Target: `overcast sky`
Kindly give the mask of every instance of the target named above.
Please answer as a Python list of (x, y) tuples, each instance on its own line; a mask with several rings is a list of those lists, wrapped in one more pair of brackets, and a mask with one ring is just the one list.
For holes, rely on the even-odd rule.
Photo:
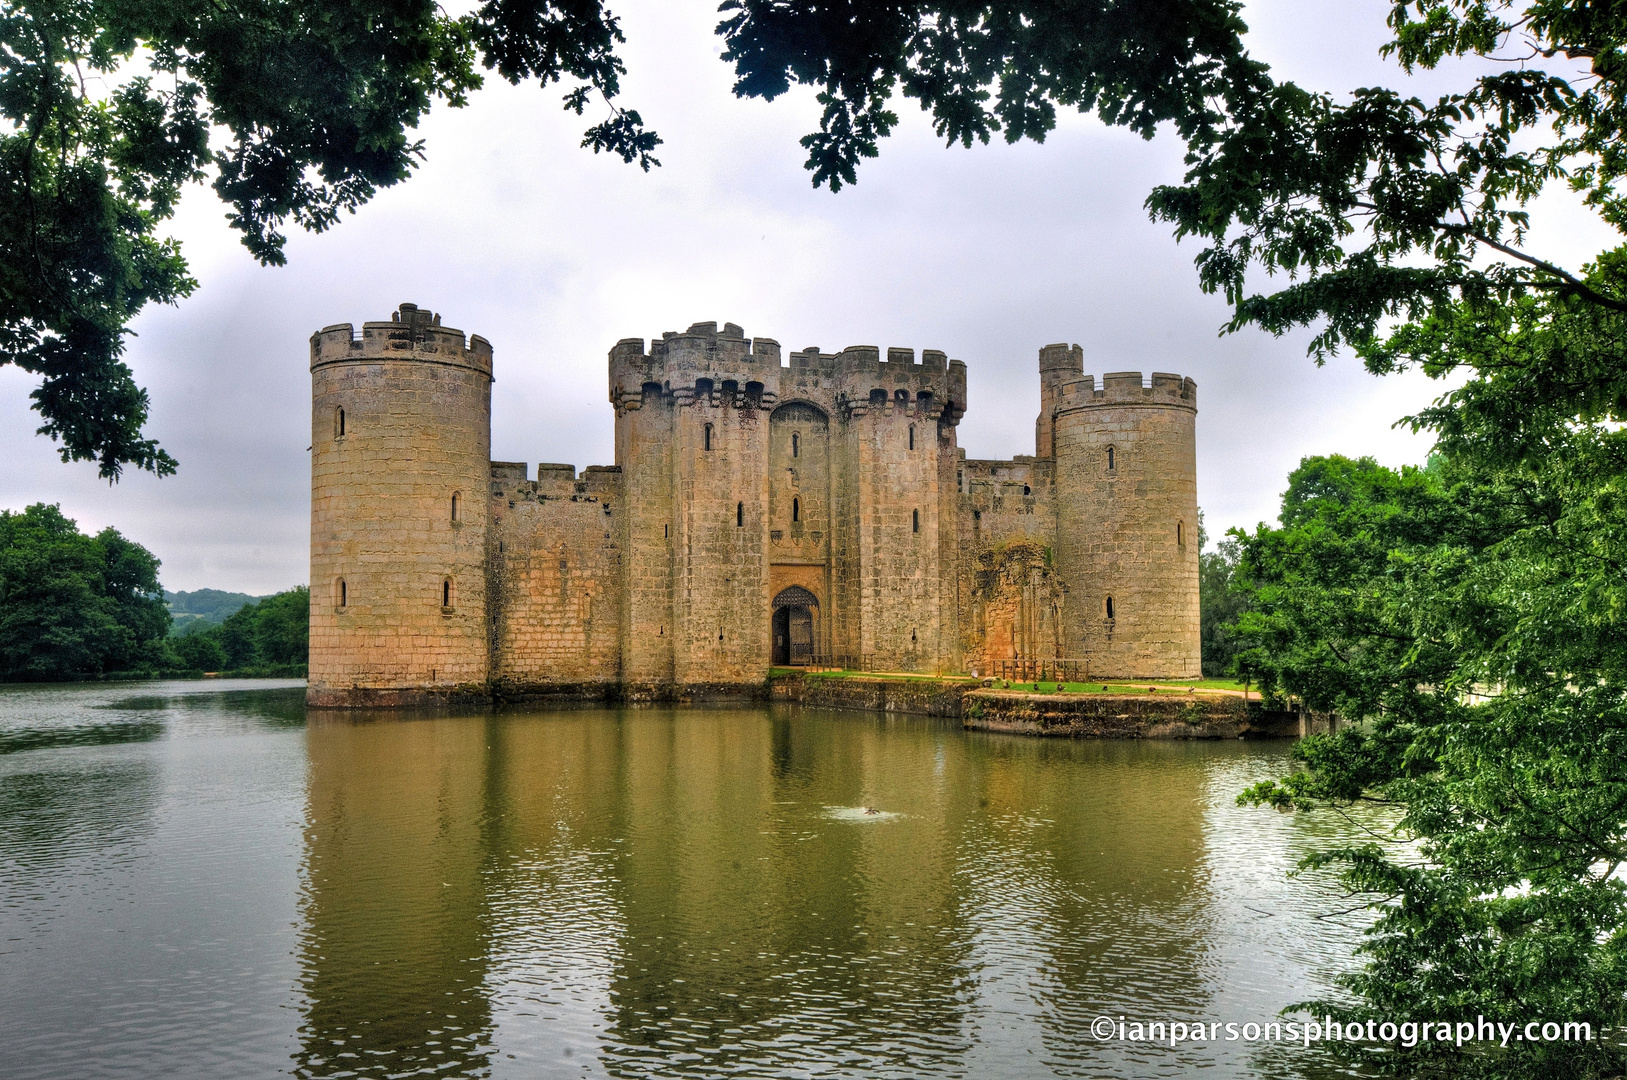
[[(495, 349), (492, 456), (500, 460), (611, 464), (613, 447), (605, 355), (617, 338), (680, 330), (697, 321), (732, 321), (789, 349), (860, 344), (940, 349), (968, 363), (969, 402), (958, 440), (972, 458), (1032, 453), (1039, 346), (1064, 341), (1083, 345), (1088, 373), (1141, 369), (1189, 374), (1199, 384), (1198, 493), (1211, 534), (1273, 518), (1286, 473), (1308, 453), (1371, 454), (1388, 465), (1421, 462), (1428, 443), (1391, 425), (1442, 391), (1421, 377), (1372, 378), (1349, 356), (1318, 369), (1305, 355), (1305, 334), (1277, 340), (1255, 331), (1219, 338), (1227, 306), (1198, 290), (1192, 260), (1199, 250), (1148, 219), (1141, 205), (1152, 185), (1180, 180), (1181, 143), (1169, 136), (1149, 142), (1070, 114), (1045, 143), (945, 149), (913, 102), (899, 102), (900, 128), (841, 194), (811, 188), (798, 139), (817, 125), (813, 95), (800, 91), (771, 104), (733, 98), (709, 1), (621, 0), (627, 73), (623, 100), (666, 140), (652, 174), (576, 148), (587, 119), (561, 112), (558, 90), (493, 82), (462, 111), (438, 107), (421, 128), (428, 159), (416, 175), (325, 235), (293, 235), (286, 268), (258, 268), (223, 221), (223, 207), (206, 187), (189, 194), (173, 227), (202, 287), (178, 307), (151, 308), (136, 321), (127, 359), (153, 401), (150, 431), (182, 464), (176, 477), (131, 473), (113, 488), (97, 480), (93, 464), (62, 465), (27, 404), (34, 378), (0, 367), (0, 508), (55, 501), (88, 532), (111, 524), (161, 557), (166, 588), (272, 592), (308, 579), (309, 335), (326, 324), (384, 319), (403, 300), (441, 312), (445, 324), (488, 337)], [(1331, 91), (1401, 79), (1377, 54), (1389, 0), (1264, 0), (1248, 5), (1252, 50), (1286, 78)], [(1538, 213), (1538, 247), (1575, 265), (1601, 246), (1587, 216), (1558, 202)], [(1420, 91), (1445, 85), (1439, 73), (1418, 81)]]

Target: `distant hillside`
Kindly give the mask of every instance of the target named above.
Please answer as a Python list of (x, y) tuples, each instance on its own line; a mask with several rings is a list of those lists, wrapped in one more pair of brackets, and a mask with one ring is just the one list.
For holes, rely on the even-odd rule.
[(172, 633), (184, 633), (196, 628), (221, 624), (226, 618), (248, 604), (256, 602), (264, 597), (205, 588), (189, 592), (164, 592), (164, 599), (174, 619)]

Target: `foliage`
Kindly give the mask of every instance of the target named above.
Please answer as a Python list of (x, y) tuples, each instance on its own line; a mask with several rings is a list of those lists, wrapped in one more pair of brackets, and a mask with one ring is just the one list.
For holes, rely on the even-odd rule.
[[(1207, 245), (1197, 258), (1202, 288), (1223, 291), (1234, 304), (1233, 329), (1254, 324), (1275, 333), (1315, 323), (1317, 356), (1353, 343), (1376, 371), (1393, 370), (1405, 355), (1375, 347), (1385, 318), (1450, 317), (1455, 304), (1511, 303), (1538, 293), (1574, 297), (1617, 313), (1627, 308), (1613, 275), (1589, 276), (1530, 250), (1525, 204), (1552, 182), (1572, 185), (1610, 226), (1627, 221), (1619, 185), (1627, 160), (1620, 146), (1627, 64), (1617, 6), (1561, 0), (1413, 0), (1392, 5), (1390, 54), (1410, 71), (1462, 55), (1515, 59), (1431, 103), (1377, 86), (1337, 96), (1279, 82), (1245, 50), (1238, 0), (1030, 0), (1012, 5), (891, 0), (726, 0), (719, 29), (740, 95), (773, 99), (797, 84), (817, 89), (821, 128), (804, 139), (814, 183), (840, 189), (897, 123), (892, 97), (916, 98), (949, 143), (1046, 137), (1062, 108), (1077, 109), (1150, 137), (1164, 124), (1188, 145), (1185, 181), (1152, 192), (1149, 212)], [(650, 168), (658, 139), (614, 102), (622, 72), (619, 24), (599, 0), (489, 0), (471, 14), (452, 17), (426, 0), (176, 0), (159, 5), (113, 0), (10, 0), (0, 7), (0, 357), (43, 376), (34, 401), (65, 459), (94, 459), (111, 479), (127, 464), (165, 474), (175, 462), (142, 433), (148, 401), (120, 360), (126, 323), (149, 301), (174, 302), (195, 288), (176, 243), (157, 235), (185, 185), (210, 175), (245, 242), (262, 262), (281, 262), (286, 222), (321, 231), (410, 173), (423, 149), (408, 133), (436, 100), (463, 106), (485, 67), (511, 81), (572, 79), (565, 106), (581, 113), (596, 92), (610, 109), (582, 142)], [(1273, 294), (1250, 293), (1253, 267), (1297, 279)]]
[(1236, 623), (1247, 606), (1245, 594), (1232, 586), (1241, 552), (1240, 543), (1229, 537), (1210, 550), (1200, 511), (1199, 524), (1199, 585), (1202, 669), (1207, 678), (1216, 679), (1234, 671), (1237, 660), (1243, 650), (1237, 636)]
[(423, 150), (408, 134), (437, 99), (459, 107), (481, 82), (477, 62), (512, 82), (573, 80), (564, 105), (579, 114), (598, 93), (610, 116), (587, 130), (582, 144), (651, 167), (657, 138), (635, 112), (614, 106), (623, 67), (614, 50), (622, 38), (617, 21), (598, 0), (488, 0), (470, 15), (452, 16), (428, 0), (6, 0), (0, 3), (0, 365), (15, 364), (42, 377), (32, 396), (46, 434), (60, 441), (62, 460), (96, 460), (103, 478), (116, 479), (126, 465), (168, 475), (177, 463), (144, 433), (149, 401), (121, 360), (127, 323), (149, 302), (173, 303), (196, 288), (176, 241), (158, 236), (186, 185), (211, 175), (245, 244), (262, 263), (282, 264), (287, 221), (319, 232), (411, 173)]
[(159, 560), (109, 527), (93, 537), (85, 535), (55, 507), (37, 503), (21, 512), (0, 511), (0, 680), (58, 680), (86, 674), (131, 669), (160, 662), (170, 620), (157, 579)]
[(184, 634), (209, 625), (217, 625), (239, 608), (260, 598), (247, 594), (206, 588), (193, 591), (165, 592), (165, 601), (176, 622), (171, 633)]
[[(1627, 438), (1614, 422), (1579, 423), (1513, 355), (1559, 334), (1571, 339), (1576, 366), (1586, 368), (1616, 346), (1603, 334), (1584, 347), (1571, 318), (1595, 325), (1598, 307), (1555, 295), (1521, 307), (1524, 319), (1490, 311), (1498, 336), (1483, 321), (1459, 324), (1451, 343), (1479, 373), (1420, 420), (1441, 434), (1429, 469), (1388, 470), (1367, 459), (1311, 458), (1291, 475), (1279, 527), (1235, 535), (1243, 551), (1237, 572), (1254, 608), (1239, 621), (1262, 679), (1359, 724), (1297, 745), (1298, 772), (1247, 792), (1252, 801), (1302, 809), (1378, 801), (1401, 814), (1392, 840), (1322, 852), (1311, 863), (1340, 866), (1347, 886), (1374, 904), (1378, 919), (1363, 949), (1368, 965), (1348, 980), (1360, 1005), (1315, 1004), (1349, 1018), (1517, 1016), (1589, 1021), (1601, 1033), (1627, 1019), (1627, 889), (1619, 876), (1627, 819), (1627, 614), (1627, 502), (1622, 497)], [(1614, 1076), (1627, 1064), (1619, 1045), (1518, 1043), (1491, 1055), (1435, 1044), (1384, 1056), (1385, 1068), (1408, 1076)]]
[(302, 665), (307, 663), (310, 604), (308, 587), (300, 586), (240, 607), (218, 625), (205, 627), (171, 641), (177, 656), (186, 661), (182, 666), (208, 671), (256, 669), (282, 665)]
[(1245, 28), (1235, 0), (1166, 0), (1160, 3), (1114, 3), (1107, 0), (1029, 0), (1014, 4), (848, 0), (725, 0), (719, 32), (728, 42), (723, 58), (736, 66), (735, 94), (773, 100), (795, 83), (817, 87), (822, 112), (820, 130), (803, 138), (815, 186), (828, 184), (833, 191), (855, 182), (859, 160), (878, 155), (878, 143), (898, 122), (888, 103), (895, 92), (919, 100), (942, 138), (968, 146), (1001, 131), (1009, 143), (1028, 137), (1041, 142), (1055, 125), (1058, 106), (1079, 109), (1149, 137), (1167, 120), (1188, 140), (1209, 144), (1221, 136), (1226, 111), (1244, 108), (1248, 97), (1269, 85), (1264, 66), (1248, 58), (1241, 39)]

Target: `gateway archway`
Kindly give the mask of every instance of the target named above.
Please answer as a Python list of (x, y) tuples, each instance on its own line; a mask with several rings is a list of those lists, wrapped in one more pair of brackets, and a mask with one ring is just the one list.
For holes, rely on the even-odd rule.
[(800, 586), (789, 586), (774, 597), (772, 604), (772, 620), (773, 664), (780, 666), (798, 666), (812, 663), (814, 655), (814, 621), (819, 605), (816, 597), (808, 590)]

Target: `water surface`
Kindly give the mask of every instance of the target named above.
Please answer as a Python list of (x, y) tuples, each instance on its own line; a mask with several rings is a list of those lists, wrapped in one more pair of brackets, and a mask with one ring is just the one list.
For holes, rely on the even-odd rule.
[(0, 1074), (9, 1077), (567, 1077), (1079, 1077), (1278, 1076), (1322, 1068), (1305, 1052), (1220, 1041), (1167, 1047), (1097, 1040), (1094, 1018), (1263, 1023), (1292, 1001), (1325, 992), (1359, 935), (1326, 879), (1286, 877), (1298, 857), (1338, 835), (1343, 823), (1235, 807), (1238, 790), (1285, 767), (1286, 743), (1069, 742), (967, 733), (947, 722), (785, 708), (510, 711), (430, 716), (305, 712), (300, 683), (265, 681), (0, 688)]

